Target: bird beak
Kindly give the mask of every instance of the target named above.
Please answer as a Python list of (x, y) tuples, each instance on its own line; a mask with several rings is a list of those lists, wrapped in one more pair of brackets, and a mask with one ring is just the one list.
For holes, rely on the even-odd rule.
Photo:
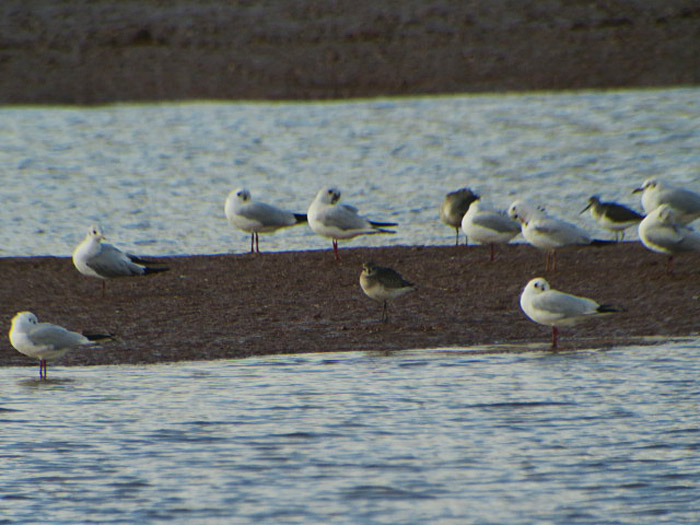
[(582, 214), (588, 210), (590, 207), (591, 209), (592, 203), (590, 203), (579, 213)]
[(635, 189), (631, 192), (633, 193), (637, 193), (645, 191), (643, 187), (639, 187)]

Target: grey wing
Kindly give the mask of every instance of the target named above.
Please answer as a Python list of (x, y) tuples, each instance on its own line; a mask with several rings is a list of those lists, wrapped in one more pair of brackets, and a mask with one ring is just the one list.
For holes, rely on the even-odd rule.
[(292, 213), (261, 202), (254, 202), (249, 205), (242, 207), (238, 214), (248, 219), (258, 221), (264, 226), (289, 226), (295, 224), (296, 220)]
[(667, 196), (669, 204), (675, 208), (685, 213), (700, 213), (700, 194), (681, 188), (669, 190), (669, 192)]
[(544, 219), (539, 221), (534, 227), (539, 232), (547, 235), (559, 242), (563, 244), (590, 244), (591, 240), (589, 234), (574, 224), (559, 220)]
[(591, 299), (575, 296), (554, 290), (550, 290), (535, 297), (532, 304), (535, 308), (565, 317), (574, 317), (594, 313), (600, 305)]
[(482, 214), (477, 214), (472, 218), (472, 222), (476, 225), (484, 227), (500, 233), (513, 232), (515, 233), (520, 232), (521, 228), (520, 224), (506, 216), (498, 213), (486, 213)]
[(343, 205), (327, 207), (323, 216), (323, 222), (326, 226), (333, 227), (343, 230), (371, 229), (371, 225), (363, 218), (358, 215), (355, 208)]
[(70, 331), (62, 327), (46, 323), (41, 323), (34, 329), (28, 335), (33, 344), (39, 346), (50, 347), (54, 349), (68, 348), (90, 343), (89, 339), (78, 333)]
[(101, 247), (100, 253), (86, 261), (86, 265), (92, 269), (99, 275), (105, 278), (111, 278), (136, 275), (142, 275), (144, 271), (143, 267), (133, 263), (125, 253), (112, 245), (103, 243)]
[(672, 251), (681, 250), (681, 245), (684, 239), (683, 231), (684, 227), (677, 225), (656, 222), (649, 226), (645, 232), (645, 237), (650, 244)]

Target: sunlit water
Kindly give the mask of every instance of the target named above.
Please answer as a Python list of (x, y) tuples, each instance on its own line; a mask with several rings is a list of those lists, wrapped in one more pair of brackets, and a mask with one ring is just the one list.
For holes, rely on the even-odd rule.
[(372, 353), (278, 356), (242, 360), (132, 367), (49, 368), (49, 382), (36, 381), (34, 368), (0, 369), (4, 412), (0, 412), (0, 522), (123, 523), (155, 522), (288, 523), (697, 523), (700, 519), (700, 399), (698, 345), (680, 342), (660, 347), (631, 347), (602, 351), (477, 356), (457, 350), (422, 350), (383, 355)]
[[(700, 388), (698, 382), (700, 340), (575, 353), (475, 356), (456, 349), (377, 354), (324, 354), (140, 367), (49, 368), (49, 382), (37, 382), (35, 368), (0, 368), (0, 522), (119, 523), (159, 522), (280, 523), (697, 523), (700, 519)], [(397, 235), (357, 238), (348, 245), (451, 244), (454, 234), (436, 218), (444, 193), (468, 184), (493, 205), (505, 207), (517, 197), (530, 198), (603, 237), (589, 216), (578, 214), (593, 193), (640, 208), (631, 191), (651, 175), (700, 191), (700, 89), (519, 95), (490, 95), (316, 103), (199, 103), (83, 108), (0, 108), (0, 196), (0, 255), (69, 255), (91, 223), (101, 223), (113, 243), (137, 253), (160, 255), (246, 251), (249, 240), (226, 223), (222, 206), (229, 189), (247, 186), (257, 199), (304, 212), (320, 186), (332, 184), (343, 190), (344, 199), (375, 219), (400, 222)], [(328, 249), (330, 243), (301, 226), (261, 238), (262, 250)]]
[[(374, 219), (399, 222), (398, 235), (366, 237), (344, 243), (351, 245), (446, 244), (452, 239), (450, 230), (438, 221), (438, 209), (445, 192), (467, 185), (480, 192), (491, 205), (504, 208), (519, 196), (545, 203), (550, 211), (606, 237), (589, 216), (578, 214), (594, 192), (640, 209), (639, 199), (630, 192), (651, 175), (700, 191), (700, 89), (681, 89), (517, 95), (484, 95), (309, 103), (198, 103), (113, 106), (94, 108), (0, 108), (0, 163), (2, 170), (0, 221), (0, 255), (70, 254), (91, 223), (101, 223), (112, 242), (132, 251), (156, 255), (246, 251), (247, 235), (232, 228), (224, 218), (223, 205), (227, 192), (240, 185), (248, 188), (255, 198), (304, 213), (320, 187), (331, 184), (343, 190), (343, 199)], [(263, 250), (328, 249), (329, 241), (314, 235), (306, 225), (263, 237)]]

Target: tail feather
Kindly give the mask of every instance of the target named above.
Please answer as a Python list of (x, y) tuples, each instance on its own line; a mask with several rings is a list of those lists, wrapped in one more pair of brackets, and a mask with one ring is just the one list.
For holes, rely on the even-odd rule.
[(300, 214), (294, 213), (294, 217), (295, 217), (297, 223), (300, 223), (307, 222), (307, 215), (305, 214)]
[(604, 304), (598, 306), (597, 311), (599, 313), (610, 313), (625, 312), (626, 310), (622, 307), (609, 304)]
[(395, 231), (382, 228), (375, 228), (374, 230), (369, 233), (375, 234), (379, 233), (394, 234), (397, 232)]

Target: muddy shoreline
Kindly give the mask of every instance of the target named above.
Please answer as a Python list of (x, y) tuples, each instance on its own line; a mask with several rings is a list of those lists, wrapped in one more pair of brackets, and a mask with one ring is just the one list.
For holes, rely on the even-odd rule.
[[(647, 251), (638, 243), (624, 243), (616, 246), (575, 248), (560, 252), (559, 271), (544, 273), (544, 255), (529, 245), (515, 244), (498, 251), (495, 263), (488, 260), (488, 247), (414, 246), (379, 248), (341, 248), (342, 261), (334, 262), (331, 250), (250, 254), (228, 254), (158, 258), (158, 263), (170, 265), (171, 271), (151, 276), (108, 281), (106, 297), (102, 298), (99, 281), (80, 275), (66, 257), (1, 258), (0, 269), (4, 277), (0, 300), (0, 313), (6, 332), (0, 343), (0, 365), (36, 365), (35, 361), (14, 351), (7, 337), (11, 317), (18, 311), (31, 310), (41, 319), (78, 331), (116, 333), (116, 338), (99, 349), (74, 350), (58, 361), (57, 365), (139, 364), (186, 360), (205, 360), (282, 353), (338, 351), (389, 351), (406, 349), (501, 345), (500, 351), (547, 350), (551, 331), (526, 319), (518, 305), (519, 292), (530, 278), (544, 275), (555, 288), (624, 306), (627, 311), (561, 330), (561, 349), (600, 348), (638, 343), (645, 337), (700, 336), (700, 254), (677, 258), (675, 275), (665, 275), (665, 257)], [(364, 296), (358, 283), (362, 263), (367, 260), (393, 267), (417, 285), (417, 290), (390, 304), (388, 324), (380, 323), (381, 305)]]
[(0, 6), (0, 104), (101, 104), (122, 101), (327, 99), (450, 93), (623, 88), (692, 85), (700, 84), (700, 7), (695, 0), (630, 0), (570, 2), (544, 2), (540, 0), (444, 1), (404, 0), (400, 1), (340, 0), (335, 2), (268, 0), (261, 2), (142, 2), (25, 0), (5, 0)]

